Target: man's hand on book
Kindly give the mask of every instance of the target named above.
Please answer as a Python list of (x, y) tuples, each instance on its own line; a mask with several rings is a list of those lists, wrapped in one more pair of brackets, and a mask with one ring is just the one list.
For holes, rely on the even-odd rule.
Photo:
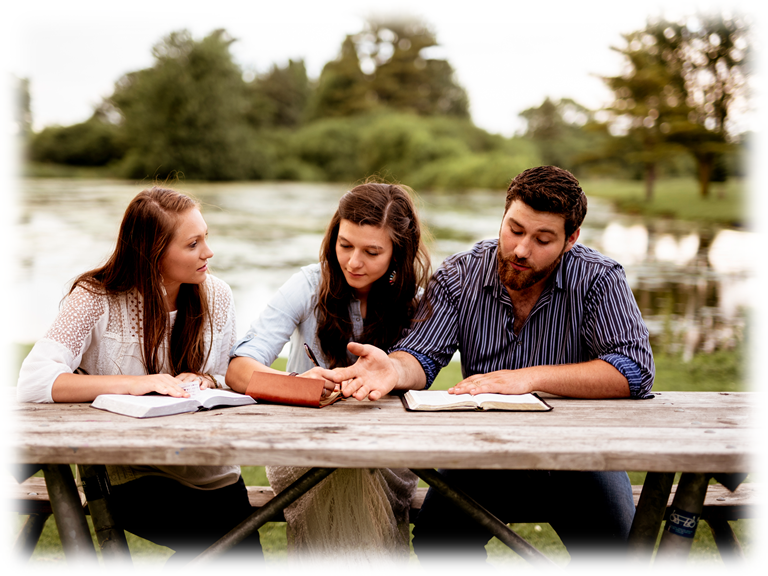
[(460, 382), (447, 390), (451, 394), (469, 394), (474, 395), (484, 393), (517, 394), (523, 394), (533, 392), (535, 388), (531, 379), (526, 377), (527, 373), (523, 370), (503, 370), (482, 374), (476, 374), (469, 377)]

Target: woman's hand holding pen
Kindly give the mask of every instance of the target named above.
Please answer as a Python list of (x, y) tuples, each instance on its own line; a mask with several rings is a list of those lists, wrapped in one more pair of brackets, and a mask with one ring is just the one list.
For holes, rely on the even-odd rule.
[(324, 384), (324, 388), (323, 397), (326, 397), (332, 393), (340, 386), (332, 381), (327, 380), (324, 376), (325, 370), (319, 367), (315, 367), (306, 372), (298, 375), (301, 377), (306, 378), (311, 378), (316, 379), (323, 380)]
[(321, 368), (314, 353), (307, 343), (304, 343), (304, 348), (307, 355), (314, 365), (315, 367), (301, 375), (303, 377), (321, 379), (324, 381), (324, 386), (323, 397), (329, 396), (339, 388), (340, 385), (328, 380), (324, 376), (324, 369)]

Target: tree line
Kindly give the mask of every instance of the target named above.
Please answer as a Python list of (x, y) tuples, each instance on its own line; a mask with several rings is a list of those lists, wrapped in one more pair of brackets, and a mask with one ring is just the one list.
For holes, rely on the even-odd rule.
[(616, 97), (604, 110), (592, 111), (569, 99), (545, 102), (520, 113), (527, 126), (524, 132), (509, 139), (486, 131), (472, 124), (466, 90), (457, 83), (449, 61), (429, 57), (429, 48), (437, 45), (436, 34), (423, 22), (411, 20), (369, 21), (363, 30), (344, 39), (337, 58), (325, 65), (318, 79), (309, 79), (303, 60), (291, 60), (257, 75), (243, 70), (231, 57), (232, 36), (220, 29), (197, 41), (188, 31), (172, 32), (153, 47), (154, 66), (125, 74), (87, 121), (70, 126), (50, 126), (34, 134), (29, 127), (29, 93), (21, 91), (20, 117), (27, 160), (82, 166), (106, 166), (117, 176), (140, 179), (182, 174), (188, 179), (215, 180), (272, 179), (351, 182), (374, 173), (422, 189), (501, 188), (511, 176), (534, 164), (557, 164), (581, 176), (607, 175), (645, 179), (649, 199), (656, 177), (695, 174), (705, 195), (710, 181), (743, 171), (737, 160), (744, 143), (730, 128), (729, 113), (746, 98), (749, 56), (747, 24), (741, 19), (718, 16), (673, 22), (650, 20), (644, 30), (623, 36), (625, 46), (615, 48), (627, 62), (622, 75), (603, 79)]

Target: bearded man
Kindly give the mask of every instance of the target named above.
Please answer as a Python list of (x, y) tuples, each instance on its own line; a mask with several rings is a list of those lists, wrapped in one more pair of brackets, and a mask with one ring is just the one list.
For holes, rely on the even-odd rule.
[[(480, 241), (470, 250), (448, 257), (431, 278), (418, 319), (388, 354), (372, 346), (350, 343), (349, 350), (360, 358), (352, 367), (327, 372), (327, 377), (343, 384), (343, 395), (375, 400), (394, 389), (417, 389), (429, 387), (439, 371), (459, 349), (464, 380), (450, 390), (454, 393), (515, 393), (543, 392), (575, 398), (650, 398), (655, 369), (647, 330), (620, 264), (577, 242), (588, 202), (576, 178), (568, 171), (548, 165), (522, 171), (510, 184), (498, 239)], [(468, 493), (504, 522), (516, 522), (515, 517), (530, 517), (531, 510), (550, 521), (574, 560), (605, 557), (624, 548), (634, 514), (631, 484), (625, 471), (594, 472), (495, 470), (441, 470), (449, 482)], [(458, 553), (462, 559), (485, 558), (485, 546), (491, 535), (431, 488), (415, 523), (413, 546), (421, 562), (443, 561)]]

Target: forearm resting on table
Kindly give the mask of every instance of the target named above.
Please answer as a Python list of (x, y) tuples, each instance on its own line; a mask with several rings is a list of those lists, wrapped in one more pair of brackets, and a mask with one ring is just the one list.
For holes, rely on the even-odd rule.
[(54, 381), (51, 392), (54, 402), (92, 402), (99, 394), (133, 394), (137, 393), (136, 384), (139, 378), (146, 378), (146, 376), (122, 375), (88, 375), (69, 373), (62, 373)]
[(226, 384), (233, 390), (241, 393), (245, 393), (254, 371), (282, 374), (284, 373), (269, 367), (247, 356), (238, 356), (231, 359), (225, 377)]
[(536, 370), (539, 374), (537, 379), (540, 383), (536, 390), (562, 396), (576, 398), (613, 398), (630, 397), (629, 385), (625, 376), (611, 364), (602, 360), (597, 359), (588, 362), (566, 365), (532, 367), (525, 370)]
[(608, 362), (597, 359), (591, 361), (575, 364), (536, 366), (513, 370), (504, 370), (483, 374), (476, 374), (467, 378), (449, 390), (453, 393), (468, 393), (472, 394), (485, 393), (520, 394), (532, 392), (544, 392), (560, 396), (576, 398), (619, 398), (631, 396), (628, 382), (621, 372)]

